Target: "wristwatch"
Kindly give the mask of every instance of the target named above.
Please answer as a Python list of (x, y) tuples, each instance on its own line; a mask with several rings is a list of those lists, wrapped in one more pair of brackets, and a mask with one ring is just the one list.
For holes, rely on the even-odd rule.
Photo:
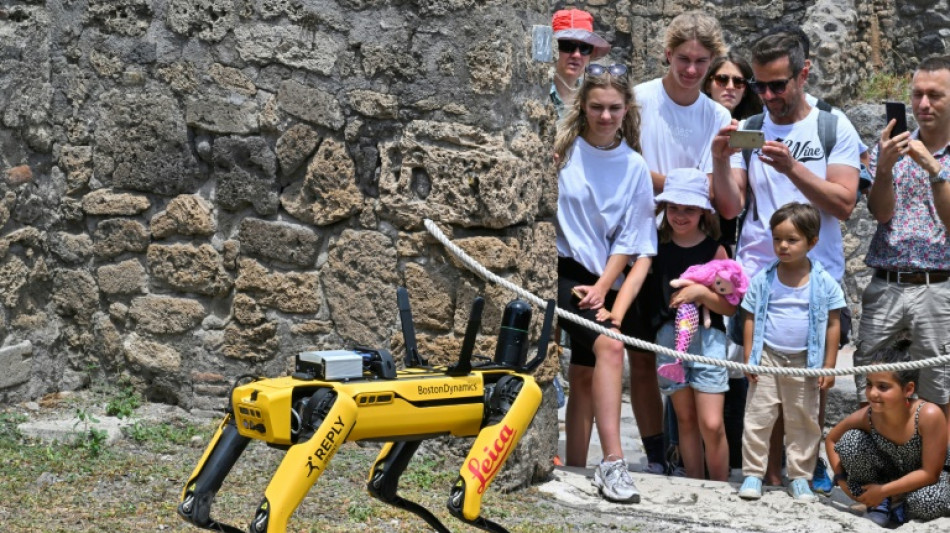
[(950, 169), (942, 167), (937, 174), (931, 174), (929, 179), (931, 184), (935, 184), (950, 181)]

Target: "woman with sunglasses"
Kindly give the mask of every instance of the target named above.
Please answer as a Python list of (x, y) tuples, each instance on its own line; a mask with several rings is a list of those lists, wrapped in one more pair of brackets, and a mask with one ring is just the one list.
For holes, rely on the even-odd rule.
[(762, 103), (757, 94), (747, 88), (747, 81), (753, 77), (751, 66), (743, 56), (735, 50), (730, 50), (727, 55), (715, 58), (710, 65), (709, 71), (703, 86), (703, 92), (712, 99), (726, 108), (731, 114), (733, 119), (742, 120), (762, 111)]
[(568, 9), (555, 12), (552, 18), (552, 26), (558, 49), (558, 55), (549, 96), (557, 111), (560, 120), (571, 106), (578, 88), (578, 82), (590, 60), (598, 59), (608, 54), (611, 48), (608, 42), (593, 32), (593, 16), (586, 12), (578, 9)]
[[(704, 93), (731, 112), (732, 118), (741, 121), (762, 111), (762, 103), (757, 94), (748, 87), (748, 80), (753, 77), (751, 65), (737, 50), (730, 50), (727, 55), (714, 58), (703, 86)], [(742, 372), (730, 370), (728, 389), (725, 398), (724, 421), (729, 450), (729, 462), (731, 468), (742, 468), (742, 456), (741, 443), (748, 383)], [(737, 223), (738, 217), (726, 219), (719, 215), (721, 234), (720, 241), (732, 257), (736, 243)], [(730, 345), (729, 359), (736, 362), (743, 362), (743, 354), (740, 347)]]
[[(646, 275), (652, 256), (656, 254), (656, 233), (653, 217), (652, 188), (647, 164), (639, 154), (639, 114), (623, 65), (602, 66), (591, 64), (576, 99), (560, 126), (555, 143), (559, 172), (559, 188), (557, 217), (558, 285), (558, 306), (596, 322), (597, 310), (607, 306), (615, 317), (624, 317), (623, 324), (618, 320), (599, 322), (603, 327), (624, 330), (638, 318), (613, 302), (631, 302)], [(585, 467), (593, 422), (596, 418), (603, 456), (594, 473), (594, 484), (607, 500), (638, 503), (640, 496), (627, 469), (620, 440), (620, 414), (624, 349), (623, 343), (563, 319), (560, 324), (571, 340), (570, 388), (566, 420), (566, 464)], [(623, 271), (630, 265), (627, 275), (640, 281), (623, 284)], [(625, 294), (619, 299), (617, 291), (623, 286)]]

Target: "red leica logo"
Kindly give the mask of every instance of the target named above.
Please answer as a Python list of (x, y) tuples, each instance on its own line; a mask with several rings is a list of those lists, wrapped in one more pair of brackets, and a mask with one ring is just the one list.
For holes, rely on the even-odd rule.
[(491, 448), (487, 447), (483, 448), (483, 452), (488, 456), (480, 461), (476, 458), (470, 459), (467, 464), (469, 472), (479, 481), (478, 494), (482, 494), (490, 481), (501, 467), (510, 452), (515, 441), (516, 431), (505, 424), (500, 431)]

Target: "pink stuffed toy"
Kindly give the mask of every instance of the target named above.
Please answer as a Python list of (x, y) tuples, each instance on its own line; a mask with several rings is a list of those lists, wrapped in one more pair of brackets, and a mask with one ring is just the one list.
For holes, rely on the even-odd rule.
[[(732, 259), (721, 259), (689, 267), (680, 278), (671, 281), (670, 285), (675, 288), (679, 288), (698, 283), (710, 288), (723, 296), (732, 305), (737, 305), (748, 288), (749, 282), (740, 265)], [(685, 352), (698, 329), (699, 312), (696, 305), (692, 303), (679, 305), (674, 323), (676, 334), (676, 351)], [(677, 359), (674, 363), (663, 364), (657, 370), (659, 375), (678, 383), (685, 382), (685, 376), (681, 360)], [(708, 309), (703, 308), (703, 325), (707, 329), (712, 325)]]

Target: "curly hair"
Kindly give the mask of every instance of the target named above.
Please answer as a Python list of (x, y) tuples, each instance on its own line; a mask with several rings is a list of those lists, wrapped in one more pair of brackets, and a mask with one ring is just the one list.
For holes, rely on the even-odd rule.
[(640, 117), (639, 108), (636, 103), (632, 86), (625, 75), (619, 77), (606, 72), (600, 76), (586, 75), (575, 99), (567, 114), (558, 124), (557, 133), (555, 141), (555, 152), (558, 158), (558, 168), (564, 168), (570, 157), (570, 150), (578, 136), (582, 135), (588, 127), (588, 120), (584, 110), (591, 91), (596, 88), (612, 88), (618, 91), (623, 97), (627, 110), (624, 116), (619, 130), (623, 140), (635, 151), (640, 152)]

